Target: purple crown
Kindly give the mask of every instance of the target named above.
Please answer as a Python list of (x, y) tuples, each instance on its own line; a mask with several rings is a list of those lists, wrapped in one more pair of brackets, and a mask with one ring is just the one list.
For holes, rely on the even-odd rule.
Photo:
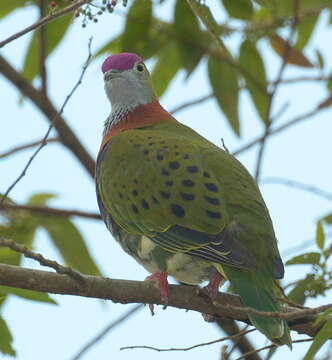
[(106, 58), (102, 66), (102, 72), (104, 73), (111, 69), (123, 70), (127, 70), (132, 69), (134, 64), (138, 61), (143, 61), (143, 59), (137, 55), (133, 53), (121, 53), (113, 55), (112, 55)]

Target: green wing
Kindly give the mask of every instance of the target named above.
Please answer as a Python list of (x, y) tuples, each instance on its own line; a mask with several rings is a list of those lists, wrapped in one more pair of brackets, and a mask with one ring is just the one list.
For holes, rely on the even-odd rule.
[[(212, 261), (244, 268), (254, 268), (255, 260), (250, 251), (233, 236), (237, 229), (230, 216), (226, 199), (229, 197), (228, 190), (222, 183), (233, 182), (218, 173), (218, 167), (211, 163), (216, 155), (224, 156), (224, 152), (205, 140), (180, 135), (161, 130), (136, 129), (117, 134), (99, 156), (98, 163), (99, 192), (104, 206), (118, 224), (129, 233), (141, 234), (149, 237), (161, 247), (171, 252), (185, 252)], [(235, 168), (239, 165), (231, 163)], [(226, 157), (233, 158), (227, 153)], [(220, 158), (220, 163), (225, 162)]]

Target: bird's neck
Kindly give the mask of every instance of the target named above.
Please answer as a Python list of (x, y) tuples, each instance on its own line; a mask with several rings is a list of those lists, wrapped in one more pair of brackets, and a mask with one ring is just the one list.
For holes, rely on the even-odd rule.
[(122, 131), (130, 129), (145, 127), (159, 122), (171, 118), (171, 114), (162, 107), (157, 99), (147, 104), (143, 104), (135, 107), (136, 108), (122, 107), (113, 107), (111, 113), (105, 123), (103, 135), (103, 139), (101, 147), (109, 141), (113, 136)]

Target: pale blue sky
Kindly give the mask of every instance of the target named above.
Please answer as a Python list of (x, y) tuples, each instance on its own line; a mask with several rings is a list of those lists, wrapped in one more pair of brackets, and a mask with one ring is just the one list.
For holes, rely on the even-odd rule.
[[(105, 307), (97, 300), (64, 296), (54, 296), (61, 306), (45, 305), (13, 298), (6, 304), (3, 315), (15, 336), (14, 346), (18, 351), (18, 360), (42, 359), (68, 360), (92, 337), (110, 322), (128, 310), (130, 306), (116, 305), (109, 302)], [(181, 347), (212, 340), (223, 336), (213, 324), (205, 323), (200, 314), (168, 308), (165, 312), (159, 306), (154, 317), (150, 316), (148, 309), (144, 309), (118, 328), (89, 352), (83, 359), (109, 359), (128, 360), (134, 357), (143, 357), (147, 360), (163, 359), (200, 359), (203, 355), (212, 359), (219, 359), (220, 345), (215, 345), (187, 352), (157, 353), (146, 350), (119, 351), (120, 346), (133, 345), (148, 345), (160, 347)], [(263, 176), (279, 176), (313, 184), (331, 192), (332, 175), (331, 166), (331, 112), (325, 111), (312, 119), (271, 138), (268, 142), (264, 159)], [(57, 193), (59, 197), (50, 203), (55, 206), (97, 211), (93, 181), (63, 146), (52, 144), (42, 150), (23, 179), (10, 194), (18, 202), (24, 202), (31, 193), (44, 191)], [(88, 38), (93, 35), (92, 49), (96, 49), (122, 30), (124, 17), (103, 15), (98, 24), (90, 24), (84, 31), (77, 22), (71, 29), (66, 39), (47, 61), (49, 77), (49, 94), (59, 107), (77, 80), (87, 53)], [(281, 251), (315, 236), (315, 219), (331, 210), (331, 204), (327, 201), (307, 193), (277, 185), (265, 185), (261, 188), (273, 220)], [(110, 110), (110, 106), (104, 94), (100, 65), (104, 58), (99, 58), (91, 64), (81, 85), (65, 109), (64, 116), (88, 150), (95, 157), (99, 147), (103, 123)], [(247, 95), (242, 94), (241, 101), (242, 138), (235, 138), (213, 99), (176, 115), (177, 119), (190, 126), (218, 145), (223, 137), (227, 146), (232, 151), (261, 133), (262, 127)], [(47, 130), (48, 123), (28, 99), (20, 106), (17, 91), (0, 75), (0, 100), (2, 111), (0, 123), (0, 153), (12, 146), (41, 138)], [(142, 280), (148, 273), (120, 249), (101, 222), (76, 219), (76, 223), (85, 237), (91, 252), (106, 276), (125, 279)], [(275, 102), (274, 113), (288, 100), (291, 105), (278, 123), (286, 121), (313, 108), (324, 95), (322, 88), (312, 83), (304, 83), (300, 86), (282, 87)], [(183, 71), (178, 75), (160, 102), (169, 110), (180, 104), (210, 91), (206, 75), (206, 64), (203, 60), (192, 77), (186, 82)], [(4, 191), (18, 175), (32, 153), (28, 151), (0, 161), (1, 184), (0, 193)], [(17, 11), (0, 22), (0, 39), (5, 38), (35, 20), (38, 14), (31, 9)], [(3, 48), (0, 52), (17, 67), (21, 68), (29, 37), (25, 36)], [(330, 45), (331, 31), (317, 32), (306, 53), (313, 59), (315, 46), (323, 53), (326, 63), (332, 63), (332, 53)], [(37, 250), (47, 257), (60, 261), (59, 256), (44, 233), (40, 231), (36, 245)], [(260, 48), (271, 74), (276, 74), (280, 61), (271, 51), (267, 43), (261, 43)], [(286, 348), (280, 349), (275, 359), (279, 359), (283, 356), (298, 358), (305, 352), (306, 345), (295, 345), (292, 356)], [(305, 275), (306, 267), (286, 267), (286, 283)], [(252, 172), (255, 164), (257, 147), (238, 157)], [(290, 67), (286, 72), (287, 77), (317, 74), (314, 70), (304, 71), (295, 67)], [(157, 10), (165, 18), (169, 17), (172, 1)], [(235, 36), (225, 40), (231, 47), (235, 47), (241, 36)], [(254, 335), (252, 339), (262, 346), (264, 338), (260, 335)], [(26, 260), (24, 266), (39, 268), (33, 261)], [(319, 28), (323, 29), (327, 20), (326, 16), (321, 19)], [(328, 299), (319, 298), (314, 304), (328, 303)]]

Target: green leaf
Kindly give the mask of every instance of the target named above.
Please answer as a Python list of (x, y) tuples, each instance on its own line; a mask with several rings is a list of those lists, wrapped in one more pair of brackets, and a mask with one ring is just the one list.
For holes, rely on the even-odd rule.
[(303, 50), (309, 41), (312, 35), (316, 25), (319, 15), (318, 15), (302, 19), (299, 23), (297, 27), (297, 40), (295, 46), (298, 50)]
[(163, 49), (155, 65), (151, 75), (153, 84), (156, 92), (158, 96), (161, 96), (166, 90), (171, 81), (179, 70), (181, 69), (181, 63), (180, 58), (177, 46), (171, 45)]
[[(144, 47), (141, 51), (139, 55), (145, 60), (155, 55), (158, 55), (163, 48), (173, 42), (171, 34), (171, 25), (168, 23), (159, 20), (155, 18), (152, 18), (151, 23), (151, 27), (148, 39)], [(105, 44), (96, 52), (96, 57), (101, 55), (105, 53), (110, 54), (120, 53), (122, 51), (121, 48), (122, 37), (118, 36)]]
[[(65, 35), (72, 20), (72, 14), (67, 14), (55, 20), (50, 22), (45, 26), (46, 32), (46, 55), (49, 56), (59, 44)], [(22, 74), (28, 79), (32, 81), (40, 72), (39, 61), (37, 60), (39, 57), (39, 31), (35, 31), (33, 35), (25, 57), (23, 69)]]
[(315, 51), (319, 67), (321, 68), (319, 69), (324, 69), (324, 59), (321, 53), (317, 48)]
[(294, 287), (287, 295), (287, 296), (290, 300), (302, 305), (304, 304), (307, 297), (306, 292), (312, 288), (312, 284), (313, 284), (315, 280), (313, 275), (309, 274), (306, 278), (299, 281), (297, 283)]
[(56, 198), (56, 195), (51, 193), (38, 193), (29, 197), (27, 204), (27, 205), (38, 206), (44, 206), (47, 204), (48, 200)]
[(97, 266), (91, 256), (83, 238), (79, 231), (70, 219), (66, 217), (62, 217), (40, 216), (40, 225), (44, 227), (50, 236), (53, 243), (59, 251), (65, 263), (69, 266), (85, 274), (97, 275), (101, 274)]
[(324, 249), (325, 235), (323, 227), (321, 222), (319, 221), (317, 222), (316, 231), (316, 243), (318, 247), (322, 250)]
[(9, 14), (13, 11), (21, 7), (23, 7), (29, 2), (26, 0), (1, 0), (0, 15), (0, 19), (3, 17), (7, 16)]
[(253, 14), (253, 7), (251, 1), (252, 0), (222, 0), (223, 5), (229, 16), (240, 19), (247, 20), (251, 19), (251, 18)]
[(303, 264), (313, 264), (318, 265), (319, 263), (321, 254), (317, 252), (308, 252), (294, 257), (286, 262), (286, 265)]
[(186, 1), (181, 0), (177, 0), (175, 8), (174, 17), (174, 26), (178, 47), (182, 62), (182, 66), (187, 70), (187, 75), (189, 76), (198, 64), (204, 54), (204, 50), (198, 47), (196, 43), (200, 43), (204, 40), (206, 44), (206, 37), (203, 35), (208, 35), (201, 32), (199, 25), (198, 20), (195, 15)]
[(125, 28), (121, 40), (121, 46), (122, 52), (132, 52), (141, 55), (148, 40), (152, 16), (152, 2), (149, 0), (135, 0), (129, 10), (127, 16)]
[(322, 321), (326, 319), (330, 316), (332, 315), (332, 306), (329, 308), (320, 315), (318, 316), (313, 325), (316, 326)]
[(120, 53), (121, 51), (121, 36), (119, 36), (115, 38), (108, 42), (104, 45), (98, 50), (96, 52), (95, 57), (99, 56), (105, 53), (113, 54), (116, 53)]
[(3, 318), (0, 315), (0, 335), (1, 333), (0, 340), (0, 350), (3, 354), (12, 356), (16, 356), (16, 353), (12, 346), (13, 338), (7, 325)]
[(328, 214), (330, 215), (327, 215), (321, 219), (321, 221), (326, 223), (330, 225), (332, 224), (332, 214)]
[(16, 288), (11, 287), (7, 286), (2, 286), (1, 284), (0, 289), (0, 294), (10, 295), (14, 295), (22, 298), (34, 301), (43, 302), (51, 304), (56, 304), (58, 303), (54, 300), (46, 293), (35, 291)]
[[(249, 40), (245, 40), (242, 44), (240, 48), (239, 62), (243, 68), (261, 84), (265, 89), (267, 86), (267, 82), (264, 64), (260, 54), (257, 49), (254, 43)], [(249, 77), (245, 77), (246, 87), (247, 85), (248, 90), (262, 121), (265, 123), (267, 122), (267, 112), (269, 101), (267, 94), (263, 93)]]
[(324, 344), (326, 342), (331, 338), (332, 330), (332, 319), (329, 319), (323, 326), (320, 330), (315, 337), (313, 342), (310, 347), (303, 360), (312, 360), (318, 351)]
[(208, 60), (208, 72), (209, 78), (213, 91), (215, 97), (222, 111), (223, 111), (235, 133), (239, 136), (240, 134), (240, 127), (238, 111), (238, 102), (239, 90), (237, 72), (230, 65), (216, 57), (210, 56)]

